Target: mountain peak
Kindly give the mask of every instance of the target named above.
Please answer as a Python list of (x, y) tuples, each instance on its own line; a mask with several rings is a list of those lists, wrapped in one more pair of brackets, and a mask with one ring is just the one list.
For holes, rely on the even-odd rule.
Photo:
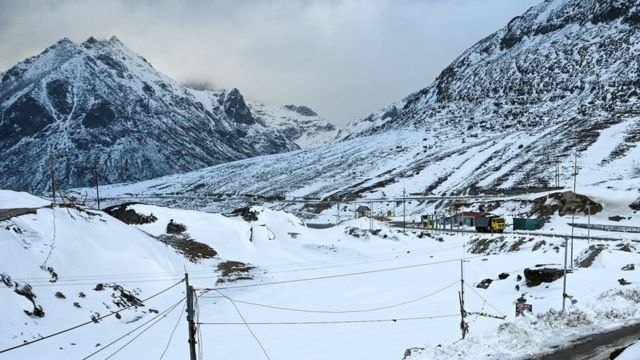
[(108, 41), (108, 44), (113, 45), (120, 45), (124, 46), (124, 45), (119, 39), (117, 36), (113, 35)]

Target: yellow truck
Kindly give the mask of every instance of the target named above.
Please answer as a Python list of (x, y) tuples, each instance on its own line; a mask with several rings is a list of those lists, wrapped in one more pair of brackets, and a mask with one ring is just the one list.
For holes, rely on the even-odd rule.
[(474, 223), (476, 228), (476, 231), (481, 232), (498, 232), (502, 233), (504, 231), (506, 224), (505, 219), (496, 215), (487, 214), (479, 216), (474, 219)]

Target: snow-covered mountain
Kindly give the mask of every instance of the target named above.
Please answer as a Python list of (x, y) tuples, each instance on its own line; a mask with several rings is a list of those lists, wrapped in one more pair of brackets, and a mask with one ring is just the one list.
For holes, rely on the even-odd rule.
[[(308, 137), (312, 143), (318, 134), (321, 138), (326, 131), (334, 131), (331, 125), (316, 116), (306, 116), (296, 109), (274, 108), (246, 102), (239, 90), (196, 90), (178, 83), (155, 70), (145, 59), (130, 50), (114, 37), (107, 41), (91, 38), (78, 45), (65, 38), (37, 55), (18, 64), (4, 73), (0, 87), (0, 187), (42, 191), (49, 187), (53, 163), (56, 181), (63, 187), (87, 186), (93, 183), (93, 168), (96, 163), (102, 183), (133, 181), (193, 170), (212, 165), (259, 155), (295, 150), (299, 148), (295, 141)], [(300, 126), (295, 135), (282, 129), (286, 126), (270, 127), (273, 123), (293, 122), (290, 127)]]
[(290, 140), (294, 142), (301, 148), (309, 148), (336, 141), (340, 130), (333, 124), (320, 117), (317, 113), (307, 106), (285, 105), (280, 107), (266, 106), (260, 103), (248, 100), (247, 104), (256, 118), (260, 119), (270, 128), (278, 130)]
[(113, 186), (105, 192), (110, 195), (171, 193), (193, 195), (218, 193), (328, 197), (340, 197), (369, 194), (399, 196), (404, 188), (415, 194), (450, 194), (542, 191), (556, 186), (557, 173), (560, 187), (572, 186), (574, 161), (579, 164), (578, 186), (596, 184), (605, 187), (616, 181), (630, 189), (629, 202), (637, 198), (639, 183), (632, 181), (640, 176), (640, 101), (640, 69), (637, 61), (640, 51), (639, 1), (600, 1), (550, 0), (535, 6), (500, 30), (471, 47), (442, 72), (433, 84), (349, 126), (337, 136), (344, 141), (304, 151), (260, 157), (211, 167), (187, 174), (157, 179), (145, 183)]

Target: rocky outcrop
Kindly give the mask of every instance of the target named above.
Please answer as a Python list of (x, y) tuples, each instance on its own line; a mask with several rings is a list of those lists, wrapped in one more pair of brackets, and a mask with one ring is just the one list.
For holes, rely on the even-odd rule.
[(526, 280), (526, 285), (529, 287), (534, 287), (539, 285), (543, 283), (550, 283), (555, 281), (561, 278), (564, 274), (563, 269), (551, 268), (538, 268), (534, 269), (526, 268), (524, 271), (524, 276)]
[(603, 209), (602, 205), (592, 200), (588, 197), (584, 195), (574, 193), (570, 191), (566, 191), (561, 193), (554, 193), (534, 200), (534, 203), (532, 209), (529, 214), (529, 216), (535, 216), (540, 219), (548, 219), (557, 212), (560, 216), (564, 216), (568, 214), (580, 214), (587, 215), (590, 211), (591, 215), (599, 213)]
[(108, 207), (103, 210), (107, 214), (127, 224), (146, 224), (155, 222), (158, 219), (153, 214), (147, 215), (137, 213), (135, 210), (127, 208), (138, 203), (132, 202), (123, 204), (109, 207)]

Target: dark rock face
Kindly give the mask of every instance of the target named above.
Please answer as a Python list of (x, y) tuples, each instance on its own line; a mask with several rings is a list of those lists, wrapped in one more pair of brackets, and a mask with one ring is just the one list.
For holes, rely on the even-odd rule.
[(85, 115), (82, 121), (82, 125), (88, 128), (95, 128), (106, 127), (112, 123), (115, 120), (116, 116), (115, 112), (111, 109), (108, 103), (104, 102), (100, 102), (89, 109)]
[(232, 89), (227, 96), (224, 102), (224, 110), (228, 117), (233, 120), (239, 123), (246, 124), (250, 125), (256, 123), (248, 107), (244, 101), (243, 97), (237, 89)]
[(169, 79), (156, 71), (146, 60), (130, 51), (118, 40), (101, 41), (91, 38), (79, 45), (65, 38), (39, 54), (16, 65), (3, 74), (0, 86), (0, 188), (38, 192), (49, 190), (50, 176), (49, 159), (55, 159), (54, 175), (61, 188), (91, 186), (93, 181), (92, 166), (97, 162), (102, 184), (140, 180), (192, 170), (255, 156), (297, 150), (298, 146), (279, 132), (255, 121), (239, 90), (194, 90)]
[(63, 80), (56, 79), (51, 81), (46, 84), (47, 96), (56, 111), (61, 115), (69, 115), (70, 112), (73, 106), (72, 99), (72, 91), (71, 87), (69, 83)]
[(21, 137), (34, 135), (43, 130), (47, 126), (53, 123), (55, 120), (42, 104), (30, 95), (26, 95), (21, 97), (4, 110), (3, 115), (3, 120), (0, 126), (0, 149), (5, 148), (17, 142)]
[(314, 116), (318, 116), (318, 114), (310, 108), (306, 106), (286, 105), (285, 104), (285, 108), (298, 113), (304, 116), (308, 116), (310, 117)]
[(524, 276), (526, 280), (526, 284), (528, 287), (532, 287), (540, 285), (542, 283), (550, 283), (562, 277), (564, 273), (562, 269), (547, 268), (533, 269), (526, 268), (524, 271)]

